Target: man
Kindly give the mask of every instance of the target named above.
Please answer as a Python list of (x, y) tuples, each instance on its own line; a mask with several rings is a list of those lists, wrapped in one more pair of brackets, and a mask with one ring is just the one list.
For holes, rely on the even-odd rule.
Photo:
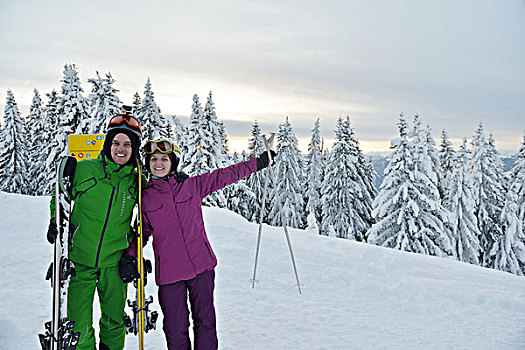
[[(92, 315), (94, 294), (96, 289), (99, 297), (101, 312), (99, 350), (112, 349), (123, 349), (125, 340), (125, 327), (123, 321), (125, 303), (127, 296), (127, 284), (120, 279), (118, 263), (134, 236), (130, 227), (133, 209), (138, 197), (138, 190), (136, 162), (142, 135), (139, 121), (135, 117), (125, 114), (119, 114), (110, 119), (102, 152), (96, 159), (82, 161), (77, 164), (72, 185), (72, 198), (75, 202), (72, 210), (70, 226), (70, 244), (69, 257), (75, 265), (76, 276), (72, 277), (69, 285), (67, 310), (68, 318), (75, 322), (73, 332), (81, 332), (77, 350), (95, 349), (95, 340)], [(51, 199), (51, 220), (46, 237), (51, 244), (56, 240), (57, 230), (54, 218), (54, 197)]]

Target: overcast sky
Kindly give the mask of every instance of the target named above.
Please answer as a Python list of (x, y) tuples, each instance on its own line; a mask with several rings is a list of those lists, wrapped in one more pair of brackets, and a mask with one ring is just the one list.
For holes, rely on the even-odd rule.
[(120, 99), (129, 105), (135, 92), (143, 93), (146, 80), (150, 76), (157, 103), (164, 114), (190, 115), (193, 94), (197, 93), (204, 103), (207, 93), (212, 90), (218, 118), (223, 120), (235, 147), (246, 144), (254, 118), (258, 120), (265, 132), (276, 131), (287, 115), (304, 148), (316, 118), (320, 117), (323, 137), (332, 138), (337, 117), (349, 115), (357, 135), (365, 151), (385, 151), (397, 133), (396, 122), (401, 111), (409, 118), (418, 113), (425, 124), (429, 123), (437, 140), (443, 127), (453, 139), (470, 138), (479, 122), (483, 122), (487, 134), (493, 133), (498, 149), (519, 149), (525, 129), (525, 0), (514, 0), (296, 1), (175, 1), (23, 1), (0, 0), (0, 106), (3, 111), (7, 89), (11, 89), (23, 113), (27, 112), (35, 87), (43, 97), (53, 89), (60, 89), (64, 63), (76, 63), (86, 98), (92, 88), (86, 81), (98, 71), (102, 74), (110, 71), (115, 79)]

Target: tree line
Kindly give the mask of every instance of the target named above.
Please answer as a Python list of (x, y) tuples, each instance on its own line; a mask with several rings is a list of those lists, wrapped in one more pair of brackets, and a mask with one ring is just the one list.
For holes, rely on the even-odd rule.
[[(486, 138), (481, 122), (469, 145), (466, 141), (455, 151), (444, 129), (441, 135), (441, 143), (437, 146), (431, 135), (431, 126), (423, 127), (419, 116), (415, 115), (411, 128), (403, 114), (398, 122), (399, 135), (392, 142), (392, 151), (379, 191), (374, 186), (375, 172), (370, 158), (363, 153), (348, 116), (338, 118), (333, 146), (325, 147), (318, 118), (314, 124), (307, 154), (300, 154), (298, 142), (288, 117), (278, 126), (275, 167), (277, 184), (269, 178), (263, 221), (272, 225), (282, 225), (275, 197), (278, 191), (288, 226), (330, 236), (358, 241), (416, 253), (451, 258), (477, 265), (521, 275), (525, 274), (525, 136), (512, 171), (505, 175), (493, 136)], [(122, 103), (114, 86), (115, 80), (110, 73), (87, 80), (92, 86), (90, 95), (85, 98), (74, 63), (64, 67), (61, 90), (46, 93), (48, 103), (44, 105), (36, 88), (28, 116), (22, 117), (12, 92), (8, 90), (0, 139), (0, 191), (33, 195), (51, 195), (54, 180), (56, 160), (67, 152), (67, 134), (104, 133), (108, 119), (121, 111)], [(162, 115), (155, 101), (149, 77), (142, 96), (135, 92), (132, 112), (141, 122), (144, 140), (164, 138), (172, 139), (182, 149), (179, 169), (191, 175), (197, 175), (259, 155), (264, 150), (260, 127), (256, 120), (252, 125), (247, 152), (230, 153), (225, 125), (217, 118), (211, 91), (203, 107), (197, 94), (193, 96), (192, 110), (188, 125), (183, 125), (177, 117)], [(260, 219), (265, 172), (259, 172), (205, 198), (202, 204), (230, 209), (255, 223)]]

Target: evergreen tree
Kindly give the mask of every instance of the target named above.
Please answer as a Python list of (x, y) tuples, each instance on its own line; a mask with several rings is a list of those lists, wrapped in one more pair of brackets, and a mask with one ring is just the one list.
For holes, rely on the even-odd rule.
[[(441, 201), (445, 197), (447, 189), (445, 182), (443, 180), (444, 176), (443, 171), (441, 166), (441, 162), (440, 155), (436, 147), (436, 144), (433, 138), (432, 138), (430, 125), (427, 124), (426, 130), (422, 131), (423, 136), (426, 143), (426, 152), (430, 158), (431, 163), (433, 172), (435, 172), (436, 176), (436, 185), (438, 189), (440, 196)], [(419, 118), (418, 116), (415, 117)]]
[(490, 260), (491, 264), (487, 266), (495, 269), (509, 272), (520, 276), (524, 276), (525, 258), (525, 250), (522, 221), (518, 216), (518, 204), (519, 200), (517, 192), (512, 191), (508, 191), (506, 197), (505, 203), (501, 213), (502, 233), (495, 241), (490, 252)]
[(371, 211), (373, 200), (373, 184), (368, 183), (371, 176), (366, 174), (368, 167), (361, 151), (358, 146), (358, 142), (351, 126), (349, 116), (344, 121), (339, 117), (336, 132), (336, 141), (332, 149), (328, 154), (328, 158), (325, 163), (325, 174), (321, 189), (322, 199), (322, 223), (321, 230), (323, 235), (329, 235), (331, 230), (334, 230), (337, 237), (361, 241), (365, 241), (365, 235), (372, 223)]
[(517, 215), (518, 219), (521, 223), (522, 231), (517, 235), (525, 240), (525, 133), (523, 137), (523, 142), (518, 153), (517, 160), (512, 170), (510, 180), (511, 178), (511, 182), (509, 187), (509, 191), (516, 193), (517, 197), (517, 208), (518, 210)]
[(34, 96), (30, 107), (30, 111), (27, 122), (28, 127), (27, 139), (29, 143), (28, 151), (30, 161), (28, 178), (29, 180), (29, 193), (33, 195), (42, 195), (45, 182), (45, 171), (44, 173), (46, 156), (44, 149), (46, 142), (44, 138), (44, 132), (45, 114), (40, 95), (37, 89), (34, 89)]
[(173, 116), (167, 115), (168, 116), (164, 116), (166, 121), (166, 134), (169, 140), (175, 140), (175, 134), (173, 124)]
[[(275, 161), (275, 165), (273, 169), (278, 182), (270, 195), (272, 206), (269, 216), (270, 224), (277, 226), (281, 226), (285, 224), (290, 227), (299, 228), (302, 224), (303, 197), (301, 184), (303, 175), (302, 176), (301, 163), (298, 147), (298, 142), (287, 116), (285, 122), (279, 126), (277, 153)], [(282, 223), (275, 191), (278, 191), (284, 216), (286, 222)]]
[(92, 93), (89, 97), (92, 120), (90, 128), (90, 133), (97, 134), (106, 132), (106, 127), (109, 119), (120, 112), (122, 104), (117, 95), (118, 90), (113, 87), (115, 81), (110, 73), (107, 73), (105, 78), (101, 78), (97, 70), (96, 74), (96, 78), (87, 79), (89, 83), (93, 84)]
[(59, 98), (57, 92), (53, 89), (51, 93), (45, 94), (48, 98), (48, 102), (45, 108), (45, 118), (43, 138), (45, 140), (44, 153), (46, 155), (44, 173), (45, 179), (42, 186), (42, 195), (51, 195), (55, 183), (56, 167), (56, 163), (62, 151), (61, 147), (57, 138), (58, 118), (58, 112)]
[(222, 148), (222, 152), (224, 155), (228, 155), (229, 151), (228, 138), (225, 126), (223, 122), (221, 121), (217, 121), (217, 124), (219, 133), (219, 137), (221, 141)]
[(407, 124), (402, 114), (398, 124), (400, 137), (391, 142), (395, 150), (385, 171), (385, 176), (379, 192), (374, 202), (373, 214), (377, 221), (371, 228), (368, 234), (368, 242), (374, 244), (397, 249), (429, 255), (446, 256), (454, 254), (451, 240), (444, 226), (446, 214), (445, 210), (442, 206), (437, 186), (436, 173), (432, 171), (432, 161), (428, 153), (428, 143), (420, 128), (421, 124), (417, 115), (414, 121), (414, 128), (411, 134), (407, 134)]
[(12, 92), (8, 89), (7, 93), (6, 104), (4, 110), (4, 126), (2, 130), (2, 143), (0, 146), (0, 168), (2, 171), (0, 174), (0, 191), (12, 193), (26, 194), (30, 193), (30, 187), (28, 183), (29, 151), (27, 147), (27, 143), (25, 125)]
[(212, 100), (212, 93), (211, 90), (207, 98), (207, 102), (204, 109), (204, 119), (205, 123), (203, 125), (212, 137), (213, 147), (211, 148), (215, 152), (218, 163), (223, 167), (227, 157), (227, 138), (224, 126), (221, 122), (219, 122), (216, 115), (215, 110), (214, 104)]
[[(443, 178), (443, 186), (447, 191), (450, 187), (450, 178), (452, 174), (454, 167), (455, 152), (452, 146), (452, 144), (449, 140), (448, 135), (445, 129), (443, 129), (441, 135), (441, 140), (439, 152), (440, 166), (442, 172)], [(447, 193), (443, 193), (443, 199), (449, 195)]]
[(180, 144), (186, 132), (186, 126), (182, 124), (178, 116), (174, 115), (173, 115), (171, 119), (171, 120), (173, 127), (173, 133), (174, 133), (173, 137), (176, 141), (179, 145)]
[(190, 132), (191, 118), (190, 116), (190, 120), (187, 126), (183, 126), (182, 133), (179, 134), (178, 143), (181, 153), (180, 165), (179, 166), (181, 169), (185, 169), (190, 163), (191, 162), (191, 158), (189, 154), (190, 148), (189, 149), (190, 137)]
[[(218, 135), (218, 131), (209, 115), (205, 117), (197, 93), (193, 98), (192, 115), (190, 116), (189, 131), (185, 144), (187, 151), (184, 161), (184, 171), (191, 175), (196, 175), (204, 173), (208, 173), (218, 168), (223, 167), (223, 157), (221, 154), (221, 145)], [(209, 206), (226, 207), (226, 201), (223, 192), (219, 191), (209, 195), (203, 199), (203, 204)]]
[[(252, 210), (251, 217), (248, 219), (253, 222), (260, 222), (260, 214), (264, 185), (264, 179), (266, 175), (266, 170), (263, 171), (259, 171), (252, 174), (247, 178), (247, 185), (253, 193), (253, 197), (251, 198), (251, 202), (249, 206)], [(249, 140), (248, 151), (249, 149), (249, 156), (258, 157), (265, 149), (264, 143), (261, 135), (261, 131), (256, 119), (252, 125), (251, 135), (253, 136)], [(267, 199), (267, 208), (265, 208), (265, 213), (268, 213), (270, 207)], [(270, 184), (270, 178), (268, 180)]]
[(445, 206), (450, 212), (450, 226), (455, 242), (457, 256), (459, 260), (473, 264), (479, 265), (479, 258), (481, 250), (479, 239), (480, 233), (477, 223), (477, 219), (474, 214), (475, 206), (475, 198), (473, 192), (473, 180), (470, 171), (470, 156), (466, 146), (466, 138), (456, 154), (452, 170), (448, 179), (449, 185), (448, 196), (445, 201)]
[(305, 214), (308, 218), (308, 227), (313, 226), (320, 227), (322, 210), (321, 201), (321, 189), (323, 178), (323, 170), (324, 166), (321, 145), (319, 118), (318, 118), (315, 123), (312, 133), (311, 141), (308, 146), (306, 180), (305, 210)]
[(140, 110), (137, 116), (141, 124), (142, 133), (144, 143), (148, 140), (157, 140), (163, 138), (167, 138), (165, 118), (160, 113), (160, 111), (155, 101), (149, 77), (145, 86), (144, 96)]
[(87, 99), (82, 94), (83, 90), (80, 85), (80, 81), (77, 75), (77, 67), (73, 64), (65, 65), (62, 89), (62, 95), (58, 107), (58, 137), (59, 146), (62, 154), (67, 155), (67, 135), (71, 133), (84, 134), (89, 133), (89, 129), (91, 121), (89, 117), (89, 107)]
[[(227, 196), (227, 208), (232, 211), (233, 211), (247, 219), (251, 218), (252, 210), (250, 204), (254, 199), (254, 195), (250, 188), (246, 184), (246, 180), (247, 179), (243, 178), (233, 184), (229, 185), (225, 193)], [(245, 155), (246, 154), (240, 155), (235, 152), (232, 158), (232, 164), (241, 162), (246, 160)]]
[(137, 91), (134, 95), (133, 105), (132, 112), (134, 116), (138, 116), (140, 114), (142, 106), (142, 102), (140, 96), (138, 92)]
[(492, 137), (488, 142), (485, 137), (482, 124), (481, 123), (476, 131), (472, 141), (473, 148), (472, 153), (472, 173), (474, 181), (473, 190), (476, 202), (475, 214), (478, 220), (478, 226), (481, 233), (480, 240), (482, 251), (481, 261), (483, 266), (494, 266), (494, 262), (493, 247), (496, 241), (502, 234), (500, 218), (504, 203), (504, 182), (502, 162), (494, 146), (494, 142)]

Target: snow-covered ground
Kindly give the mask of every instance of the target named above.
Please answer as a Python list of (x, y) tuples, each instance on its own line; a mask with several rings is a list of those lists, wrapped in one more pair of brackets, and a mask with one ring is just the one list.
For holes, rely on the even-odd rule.
[[(299, 296), (283, 229), (264, 226), (257, 275), (259, 282), (253, 290), (249, 281), (252, 275), (258, 226), (227, 210), (205, 207), (206, 228), (219, 260), (216, 278), (216, 301), (220, 349), (525, 349), (525, 278), (445, 259), (407, 253), (291, 229), (290, 233), (304, 294)], [(43, 331), (43, 323), (50, 318), (51, 289), (44, 276), (52, 255), (52, 247), (45, 240), (48, 217), (48, 197), (39, 198), (0, 193), (0, 237), (2, 244), (0, 270), (2, 278), (0, 318), (0, 349), (40, 349), (37, 334)], [(146, 334), (147, 349), (165, 349), (161, 315), (157, 330)], [(154, 308), (160, 312), (156, 299), (156, 287), (150, 282), (145, 291), (155, 296)], [(136, 337), (128, 335), (125, 349), (135, 349)], [(144, 254), (152, 258), (151, 245)]]

